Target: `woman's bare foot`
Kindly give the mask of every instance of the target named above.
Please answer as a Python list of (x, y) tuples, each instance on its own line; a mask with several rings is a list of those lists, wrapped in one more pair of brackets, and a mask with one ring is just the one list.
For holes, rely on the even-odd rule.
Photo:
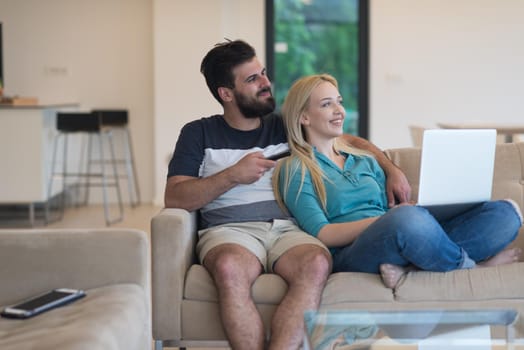
[(398, 265), (390, 264), (381, 264), (379, 268), (380, 268), (380, 272), (384, 285), (388, 288), (394, 289), (403, 275), (407, 273), (410, 270), (406, 267), (403, 267)]
[(509, 248), (511, 249), (506, 249), (500, 252), (494, 256), (482, 262), (477, 264), (477, 266), (484, 267), (488, 267), (500, 265), (513, 263), (518, 261), (520, 256), (522, 253), (522, 249), (518, 248)]

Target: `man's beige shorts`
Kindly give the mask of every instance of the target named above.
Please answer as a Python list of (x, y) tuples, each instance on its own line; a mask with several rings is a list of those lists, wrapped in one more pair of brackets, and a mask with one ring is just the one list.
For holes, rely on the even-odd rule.
[(203, 262), (206, 255), (211, 249), (219, 245), (229, 243), (237, 244), (243, 246), (257, 256), (265, 270), (271, 272), (274, 264), (278, 259), (282, 255), (288, 250), (294, 247), (305, 244), (311, 244), (316, 245), (328, 250), (323, 243), (316, 238), (304, 232), (290, 220), (275, 220), (271, 222), (246, 222), (226, 224), (217, 226), (199, 231), (199, 241), (196, 248), (197, 253), (201, 262)]

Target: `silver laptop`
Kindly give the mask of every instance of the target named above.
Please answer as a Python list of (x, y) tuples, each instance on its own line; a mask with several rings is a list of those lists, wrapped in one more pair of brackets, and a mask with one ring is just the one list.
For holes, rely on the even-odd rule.
[(437, 219), (446, 219), (465, 211), (477, 204), (491, 199), (496, 143), (496, 130), (492, 129), (433, 129), (424, 131), (422, 149), (418, 200), (418, 204), (428, 208)]

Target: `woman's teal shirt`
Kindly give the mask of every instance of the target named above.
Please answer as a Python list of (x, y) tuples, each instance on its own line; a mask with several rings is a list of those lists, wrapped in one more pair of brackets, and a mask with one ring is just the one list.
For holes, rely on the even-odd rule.
[[(291, 174), (290, 183), (287, 194), (283, 192), (286, 169), (285, 164), (280, 173), (280, 192), (287, 207), (301, 228), (312, 235), (317, 236), (322, 227), (330, 223), (338, 223), (355, 221), (366, 218), (380, 216), (388, 210), (387, 198), (385, 188), (386, 176), (374, 157), (362, 155), (355, 155), (343, 153), (347, 158), (343, 170), (325, 156), (315, 150), (315, 156), (319, 165), (327, 177), (324, 181), (327, 199), (327, 207), (325, 212), (313, 187), (309, 171), (306, 171), (304, 182), (301, 188), (301, 173), (300, 169)], [(298, 158), (290, 157), (285, 160), (293, 169), (299, 164)]]

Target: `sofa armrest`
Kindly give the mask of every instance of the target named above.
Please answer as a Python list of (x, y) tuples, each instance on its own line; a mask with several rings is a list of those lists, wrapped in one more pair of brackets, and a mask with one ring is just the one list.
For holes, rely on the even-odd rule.
[(195, 247), (197, 240), (197, 217), (196, 212), (191, 212), (181, 209), (165, 208), (152, 219), (151, 226), (152, 260), (152, 289), (153, 339), (160, 340), (180, 339), (181, 333), (181, 306), (183, 297), (185, 274), (196, 259), (195, 252)]
[(145, 232), (129, 229), (54, 229), (8, 230), (0, 230), (0, 279), (2, 287), (0, 289), (0, 304), (6, 305), (41, 293), (54, 288), (68, 288), (87, 289), (122, 283), (132, 283), (140, 285), (149, 295), (149, 244)]

